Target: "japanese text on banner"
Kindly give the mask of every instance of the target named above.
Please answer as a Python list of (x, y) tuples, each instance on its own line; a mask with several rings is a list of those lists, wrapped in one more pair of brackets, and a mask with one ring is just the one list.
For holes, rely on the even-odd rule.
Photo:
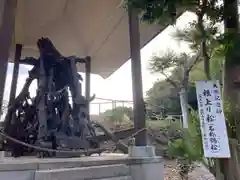
[(223, 113), (223, 106), (221, 100), (221, 95), (219, 83), (218, 81), (196, 81), (196, 87), (198, 103), (198, 107), (201, 126), (202, 139), (204, 152), (205, 157), (226, 158), (230, 157), (230, 153), (227, 133), (224, 114)]

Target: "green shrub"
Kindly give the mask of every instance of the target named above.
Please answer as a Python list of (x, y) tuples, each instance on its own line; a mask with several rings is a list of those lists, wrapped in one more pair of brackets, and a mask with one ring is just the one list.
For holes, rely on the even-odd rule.
[(189, 125), (188, 129), (181, 128), (178, 130), (180, 134), (179, 138), (174, 138), (169, 141), (168, 148), (168, 152), (169, 156), (175, 157), (177, 160), (177, 168), (179, 173), (182, 178), (183, 179), (187, 179), (187, 176), (189, 172), (194, 166), (194, 162), (200, 162), (204, 161), (204, 160), (201, 135), (200, 124), (198, 116), (198, 113), (195, 111), (191, 111), (189, 115)]

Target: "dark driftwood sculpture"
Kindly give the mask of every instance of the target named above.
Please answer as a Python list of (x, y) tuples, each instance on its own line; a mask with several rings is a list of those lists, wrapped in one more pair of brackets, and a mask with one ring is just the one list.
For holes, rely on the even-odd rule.
[[(81, 75), (77, 73), (76, 64), (80, 59), (76, 57), (65, 57), (60, 54), (49, 39), (45, 38), (40, 38), (37, 43), (39, 49), (40, 55), (39, 59), (31, 58), (26, 58), (21, 61), (28, 62), (34, 67), (29, 71), (29, 75), (20, 93), (12, 102), (9, 106), (3, 126), (4, 133), (1, 132), (0, 134), (5, 134), (5, 139), (2, 144), (3, 150), (12, 152), (12, 156), (16, 157), (30, 155), (39, 155), (43, 157), (55, 156), (56, 157), (64, 155), (64, 157), (73, 155), (74, 156), (78, 155), (79, 150), (84, 150), (83, 154), (91, 155), (91, 153), (103, 151), (99, 147), (100, 142), (111, 140), (116, 143), (116, 148), (125, 153), (127, 153), (128, 148), (123, 142), (118, 140), (129, 137), (134, 131), (134, 129), (113, 133), (108, 130), (101, 125), (89, 121), (86, 108), (89, 101), (93, 100), (95, 96), (89, 99), (85, 99), (82, 95), (82, 90), (81, 83), (82, 79)], [(34, 80), (37, 80), (38, 87), (37, 92), (35, 97), (30, 97), (29, 92), (29, 88)], [(95, 128), (100, 128), (104, 134), (96, 137)], [(46, 149), (52, 149), (47, 152)], [(26, 147), (26, 144), (31, 145)], [(45, 148), (45, 151), (40, 150)], [(57, 151), (52, 151), (53, 148)], [(67, 152), (74, 151), (70, 153)]]
[[(82, 80), (81, 76), (77, 73), (76, 66), (76, 57), (64, 57), (58, 52), (49, 39), (45, 38), (40, 38), (37, 43), (39, 49), (40, 55), (39, 59), (27, 58), (24, 60), (34, 62), (32, 70), (29, 71), (29, 75), (21, 92), (9, 106), (4, 125), (4, 132), (8, 135), (23, 142), (41, 147), (62, 150), (72, 150), (98, 148), (99, 144), (96, 140), (96, 136), (94, 128), (87, 118), (86, 109), (86, 104), (88, 101), (82, 96), (80, 79)], [(15, 143), (5, 139), (4, 145), (4, 149), (12, 152), (15, 157), (32, 153), (37, 151)], [(29, 95), (29, 87), (34, 80), (37, 80), (38, 86), (36, 97), (31, 98)], [(42, 156), (56, 156), (56, 153), (38, 152)], [(72, 97), (72, 101), (69, 101), (69, 93)]]

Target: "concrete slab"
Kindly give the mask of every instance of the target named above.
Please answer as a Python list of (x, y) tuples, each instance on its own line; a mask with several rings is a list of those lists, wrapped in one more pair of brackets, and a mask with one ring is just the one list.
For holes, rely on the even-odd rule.
[(129, 167), (123, 164), (119, 164), (117, 165), (98, 166), (92, 167), (72, 168), (58, 169), (48, 170), (44, 170), (36, 171), (34, 180), (67, 180), (65, 179), (72, 180), (86, 180), (99, 179), (108, 178), (129, 176), (130, 172)]
[(160, 157), (156, 157), (152, 158), (150, 157), (132, 158), (126, 155), (122, 156), (121, 156), (115, 155), (117, 156), (100, 156), (92, 157), (70, 158), (61, 158), (59, 159), (55, 158), (39, 159), (34, 157), (30, 158), (31, 157), (25, 158), (7, 158), (2, 162), (0, 162), (0, 171), (7, 171), (12, 170), (10, 171), (31, 170), (37, 170), (56, 169), (63, 168), (82, 167), (97, 166), (102, 165), (123, 164), (128, 164), (126, 165), (132, 164), (153, 163), (159, 163), (163, 161), (164, 160)]
[(140, 147), (132, 146), (134, 147), (129, 147), (129, 158), (131, 159), (131, 163), (129, 164), (131, 177), (135, 180), (164, 180), (164, 165), (163, 160), (161, 157), (157, 157), (155, 154), (155, 148), (151, 146), (144, 146)]
[(3, 180), (34, 180), (34, 175), (35, 171), (7, 171), (3, 172), (4, 171), (0, 172), (0, 179)]
[(133, 179), (134, 180), (164, 180), (164, 167), (163, 163), (149, 163), (145, 164), (138, 164), (130, 165), (130, 174), (132, 175)]
[[(65, 158), (59, 159), (54, 158), (50, 159), (26, 158), (5, 158), (3, 162), (0, 162), (0, 180), (33, 180), (34, 174), (35, 173), (36, 180), (65, 180), (70, 178), (70, 180), (80, 180), (82, 179), (87, 180), (89, 176), (91, 180), (97, 179), (108, 180), (123, 180), (125, 179), (130, 180), (132, 176), (132, 180), (163, 180), (163, 158), (155, 156), (151, 157), (137, 157), (139, 156), (132, 157), (125, 155), (121, 156), (117, 155), (115, 156), (100, 156), (92, 157), (70, 158)], [(107, 177), (103, 177), (106, 175)]]
[(155, 148), (152, 146), (129, 146), (128, 151), (130, 157), (135, 158), (150, 157), (156, 156), (155, 152)]
[(92, 179), (95, 180), (133, 180), (132, 177), (128, 176), (123, 176), (121, 177), (115, 177), (111, 178), (97, 179)]
[(33, 170), (33, 171), (37, 169), (38, 169), (38, 163), (34, 162), (21, 161), (9, 160), (7, 161), (5, 160), (0, 162), (0, 172), (5, 171), (18, 171)]
[(52, 160), (50, 159), (43, 161), (39, 162), (38, 164), (38, 168), (39, 170), (50, 169), (69, 168), (76, 167), (85, 167), (96, 166), (107, 165), (120, 164), (124, 164), (126, 161), (127, 157), (117, 156), (100, 156), (96, 157), (89, 157), (75, 158), (53, 159)]
[(11, 171), (16, 170), (14, 171), (27, 170), (50, 169), (68, 168), (77, 167), (84, 167), (95, 166), (104, 165), (119, 164), (124, 164), (128, 156), (124, 155), (125, 156), (101, 156), (91, 157), (71, 158), (51, 158), (41, 159), (33, 157), (13, 158), (5, 158), (3, 162), (2, 160), (0, 163), (0, 171)]

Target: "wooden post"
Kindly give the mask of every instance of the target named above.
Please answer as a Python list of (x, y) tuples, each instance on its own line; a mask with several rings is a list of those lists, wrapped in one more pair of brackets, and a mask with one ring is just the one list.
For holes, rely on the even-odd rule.
[(133, 110), (134, 126), (136, 131), (141, 131), (141, 132), (137, 134), (136, 139), (136, 146), (145, 146), (147, 141), (146, 140), (146, 131), (144, 130), (142, 131), (146, 126), (145, 118), (144, 103), (143, 97), (142, 78), (141, 66), (140, 47), (140, 40), (139, 23), (139, 19), (136, 11), (132, 9), (129, 7), (128, 13), (129, 19), (129, 28), (130, 44), (131, 60), (132, 78), (133, 100)]
[(91, 80), (90, 82), (91, 78), (90, 79), (91, 71), (91, 57), (87, 56), (89, 57), (86, 57), (85, 68), (85, 82), (86, 80), (85, 85), (85, 97), (87, 101), (87, 113), (89, 117), (90, 114), (90, 90), (91, 92), (90, 86)]
[(22, 47), (22, 45), (20, 44), (16, 44), (15, 53), (14, 65), (13, 69), (12, 80), (10, 94), (10, 99), (9, 104), (13, 104), (12, 103), (16, 96), (17, 83), (18, 79), (19, 69), (19, 61), (21, 57)]
[[(8, 58), (10, 49), (12, 42), (13, 35), (14, 31), (15, 20), (15, 16), (17, 4), (17, 0), (0, 0), (0, 63), (1, 61), (0, 70), (0, 108), (2, 108), (2, 104), (4, 92), (5, 82), (7, 69), (8, 63)], [(1, 11), (3, 12), (1, 15)]]
[(46, 87), (46, 79), (44, 67), (44, 63), (42, 55), (42, 53), (40, 53), (40, 77), (38, 83), (39, 83), (38, 88), (38, 93), (41, 97), (41, 99), (39, 103), (37, 109), (38, 107), (38, 117), (39, 121), (38, 132), (38, 141), (40, 142), (44, 140), (46, 140), (48, 127), (47, 124), (46, 104), (45, 94), (45, 92), (44, 94)]

